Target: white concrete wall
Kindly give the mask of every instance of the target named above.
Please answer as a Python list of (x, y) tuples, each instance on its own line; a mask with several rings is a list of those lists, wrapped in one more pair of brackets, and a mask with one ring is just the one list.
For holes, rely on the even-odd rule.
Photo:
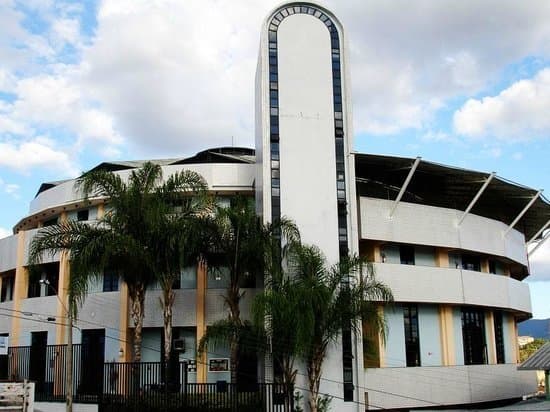
[(4, 272), (10, 270), (15, 269), (17, 265), (17, 257), (18, 235), (13, 235), (5, 238), (0, 239), (0, 272)]
[(287, 17), (280, 25), (278, 30), (279, 70), (279, 114), (281, 179), (281, 214), (292, 218), (298, 226), (304, 242), (317, 245), (332, 264), (338, 261), (338, 222), (336, 206), (336, 176), (334, 130), (334, 118), (332, 90), (331, 46), (329, 33), (324, 24), (318, 19), (309, 15), (300, 14)]
[[(212, 164), (198, 164), (162, 166), (163, 174), (165, 179), (175, 172), (183, 170), (192, 170), (202, 175), (207, 182), (211, 190), (226, 190), (230, 191), (239, 190), (252, 190), (255, 174), (255, 164), (210, 163)], [(70, 180), (41, 193), (30, 203), (29, 216), (51, 208), (60, 207), (59, 213), (62, 207), (82, 200), (83, 197), (81, 193), (76, 191), (74, 187), (75, 180)], [(124, 179), (128, 179), (131, 169), (115, 172)]]
[(503, 364), (499, 365), (481, 365), (442, 367), (388, 368), (365, 369), (365, 386), (364, 391), (368, 392), (369, 409), (420, 407), (430, 407), (436, 409), (440, 406), (447, 405), (453, 405), (515, 398), (535, 391), (536, 387), (535, 372), (527, 371), (517, 371), (517, 364)]
[(461, 226), (457, 228), (457, 223), (463, 212), (457, 210), (400, 202), (392, 218), (389, 218), (389, 213), (393, 205), (393, 201), (364, 197), (360, 197), (361, 238), (462, 249), (506, 257), (527, 266), (527, 257), (525, 249), (525, 240), (523, 234), (514, 229), (504, 236), (507, 226), (499, 221), (471, 214), (466, 217)]
[(377, 278), (391, 288), (396, 302), (440, 303), (476, 305), (501, 308), (531, 313), (531, 303), (528, 284), (508, 277), (459, 269), (418, 266), (384, 263), (374, 263)]

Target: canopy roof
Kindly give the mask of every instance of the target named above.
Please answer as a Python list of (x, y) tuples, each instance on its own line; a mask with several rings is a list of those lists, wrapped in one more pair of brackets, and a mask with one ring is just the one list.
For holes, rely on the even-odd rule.
[[(459, 168), (422, 160), (421, 159), (401, 201), (460, 210), (465, 210), (476, 195), (490, 174), (482, 172)], [(395, 200), (416, 158), (410, 158), (364, 154), (355, 154), (355, 164), (358, 195), (385, 199)], [(474, 214), (511, 224), (539, 191), (513, 182), (500, 177), (495, 176), (470, 212)], [(514, 227), (525, 235), (526, 240), (530, 240), (550, 219), (550, 202), (540, 195)]]

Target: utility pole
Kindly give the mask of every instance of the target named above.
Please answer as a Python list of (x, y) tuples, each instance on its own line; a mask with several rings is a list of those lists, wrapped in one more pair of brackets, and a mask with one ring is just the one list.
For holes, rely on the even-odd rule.
[[(67, 314), (67, 344), (65, 362), (65, 378), (66, 412), (73, 412), (73, 399), (73, 342), (72, 336), (73, 324), (73, 313), (59, 297), (57, 289), (52, 285), (50, 283), (48, 279), (41, 279), (39, 282), (51, 288)], [(72, 310), (72, 306), (69, 299), (69, 306)]]
[[(73, 338), (72, 334), (73, 324), (73, 315), (72, 310), (68, 310), (67, 339), (66, 362), (66, 412), (72, 412), (73, 400)], [(70, 302), (68, 306), (71, 306)]]

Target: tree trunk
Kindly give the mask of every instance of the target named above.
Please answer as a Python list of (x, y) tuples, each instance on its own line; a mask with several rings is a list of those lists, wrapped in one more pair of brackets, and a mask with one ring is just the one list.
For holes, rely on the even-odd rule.
[(321, 374), (322, 365), (324, 356), (319, 350), (315, 350), (311, 357), (308, 361), (307, 369), (309, 388), (310, 395), (309, 396), (308, 403), (310, 408), (310, 412), (318, 412), (319, 389)]
[(164, 358), (165, 362), (168, 362), (170, 358), (171, 347), (172, 343), (172, 329), (173, 307), (175, 299), (175, 293), (172, 287), (172, 283), (168, 284), (163, 289), (163, 294), (161, 299), (161, 306), (163, 310), (164, 342)]
[(233, 274), (231, 283), (228, 290), (228, 295), (226, 299), (226, 302), (229, 308), (229, 317), (233, 324), (234, 332), (230, 344), (231, 379), (231, 383), (237, 383), (238, 378), (239, 358), (239, 350), (240, 352), (239, 341), (240, 337), (239, 332), (242, 325), (240, 317), (240, 289), (238, 283), (238, 277)]
[(131, 295), (132, 299), (132, 304), (131, 315), (133, 320), (134, 326), (134, 338), (133, 342), (134, 350), (134, 362), (141, 362), (141, 353), (142, 333), (144, 314), (145, 286), (143, 285), (138, 285), (133, 288)]
[(238, 378), (239, 356), (239, 351), (238, 336), (233, 336), (230, 345), (230, 351), (231, 373), (231, 383), (237, 383)]

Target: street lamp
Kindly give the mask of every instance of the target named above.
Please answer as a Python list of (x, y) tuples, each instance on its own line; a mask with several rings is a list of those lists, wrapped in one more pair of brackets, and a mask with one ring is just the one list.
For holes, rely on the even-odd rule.
[(73, 396), (73, 346), (72, 341), (73, 318), (72, 311), (69, 310), (65, 304), (60, 298), (58, 292), (54, 286), (50, 283), (48, 279), (40, 279), (39, 283), (51, 288), (54, 292), (57, 298), (66, 312), (68, 321), (67, 326), (67, 347), (65, 363), (66, 377), (65, 393), (66, 397), (66, 412), (72, 412)]

